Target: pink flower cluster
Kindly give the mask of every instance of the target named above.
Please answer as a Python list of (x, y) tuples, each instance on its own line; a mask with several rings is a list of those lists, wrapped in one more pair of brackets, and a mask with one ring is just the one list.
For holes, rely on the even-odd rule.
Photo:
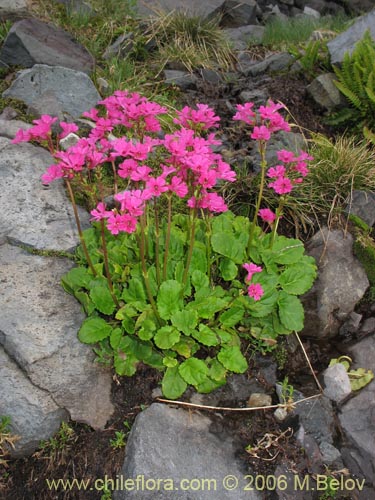
[[(125, 91), (118, 91), (100, 102), (101, 108), (92, 110), (83, 114), (94, 122), (93, 127), (86, 138), (81, 138), (66, 151), (50, 148), (56, 162), (50, 166), (42, 176), (43, 183), (48, 184), (58, 178), (85, 180), (89, 175), (95, 180), (95, 171), (107, 163), (113, 163), (119, 177), (127, 181), (127, 190), (114, 196), (119, 206), (112, 210), (107, 210), (102, 201), (91, 213), (93, 220), (106, 220), (108, 230), (113, 234), (136, 231), (138, 217), (143, 214), (147, 200), (160, 197), (164, 193), (187, 199), (187, 204), (190, 208), (206, 210), (218, 213), (226, 211), (227, 207), (222, 197), (212, 190), (220, 179), (231, 182), (237, 177), (228, 163), (224, 162), (220, 154), (214, 153), (213, 146), (220, 144), (212, 132), (201, 138), (200, 132), (211, 127), (216, 127), (219, 120), (210, 107), (199, 103), (196, 110), (186, 107), (179, 113), (174, 122), (180, 127), (173, 133), (165, 135), (163, 139), (156, 138), (154, 134), (161, 130), (159, 116), (166, 113), (167, 109), (135, 93), (131, 94)], [(39, 120), (35, 120), (35, 126), (27, 131), (19, 131), (13, 142), (51, 139), (51, 126), (58, 119), (44, 116)], [(68, 133), (77, 131), (76, 125), (62, 122), (60, 138), (65, 137)], [(121, 126), (130, 130), (127, 136), (115, 137), (116, 130)]]
[(267, 174), (268, 178), (275, 179), (267, 185), (271, 188), (278, 194), (281, 195), (290, 193), (296, 184), (300, 184), (309, 172), (306, 161), (314, 159), (306, 153), (301, 151), (299, 156), (297, 156), (292, 152), (285, 150), (279, 150), (277, 154), (278, 161), (282, 163), (268, 169)]
[(260, 106), (257, 113), (252, 110), (254, 103), (250, 102), (240, 105), (242, 104), (237, 105), (237, 112), (232, 119), (242, 121), (253, 127), (253, 132), (250, 134), (252, 139), (257, 140), (268, 141), (270, 138), (272, 133), (282, 130), (289, 132), (290, 130), (290, 126), (278, 111), (278, 110), (286, 107), (282, 104), (272, 102), (274, 101), (269, 100), (266, 106)]
[[(250, 283), (248, 286), (248, 295), (254, 299), (255, 301), (259, 301), (264, 294), (264, 291), (260, 283)], [(249, 283), (252, 279), (253, 275), (262, 271), (262, 267), (258, 266), (253, 263), (246, 263), (242, 266), (248, 273), (246, 277), (245, 281)]]

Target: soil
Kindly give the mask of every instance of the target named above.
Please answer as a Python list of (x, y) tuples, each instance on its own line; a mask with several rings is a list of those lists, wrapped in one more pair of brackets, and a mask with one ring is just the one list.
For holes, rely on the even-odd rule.
[[(114, 478), (120, 471), (124, 460), (125, 446), (117, 449), (111, 444), (116, 432), (127, 432), (138, 413), (153, 402), (152, 391), (157, 387), (161, 377), (155, 370), (142, 366), (134, 377), (117, 379), (114, 375), (112, 394), (115, 412), (106, 429), (97, 431), (83, 424), (69, 423), (73, 432), (65, 444), (57, 445), (56, 449), (47, 446), (39, 450), (27, 459), (9, 460), (6, 468), (0, 466), (0, 496), (6, 500), (96, 500), (101, 498), (101, 492), (87, 491), (53, 492), (48, 490), (46, 480), (61, 478), (65, 479)], [(223, 413), (224, 418), (217, 421), (218, 427), (234, 435), (238, 446), (238, 455), (245, 465), (258, 474), (273, 473), (277, 465), (281, 464), (302, 475), (312, 472), (311, 466), (294, 436), (293, 421), (280, 425), (269, 410), (249, 413)], [(303, 77), (278, 76), (266, 79), (263, 83), (274, 101), (282, 101), (293, 114), (293, 120), (306, 131), (321, 132), (330, 135), (332, 131), (322, 123), (322, 112), (308, 97), (305, 90), (306, 82)], [(231, 84), (211, 85), (207, 82), (201, 85), (198, 91), (185, 94), (182, 99), (182, 104), (205, 103), (213, 106), (222, 119), (224, 132), (228, 132), (233, 114), (226, 103), (229, 99), (233, 104), (241, 89), (254, 88), (254, 83), (245, 79)], [(310, 386), (312, 394), (318, 392), (303, 354), (286, 354), (283, 365), (288, 367), (288, 371), (279, 370), (278, 380), (282, 380), (286, 374), (294, 388), (301, 388), (306, 395)], [(317, 374), (335, 353), (328, 344), (322, 346), (306, 340), (305, 347)], [(257, 371), (257, 366), (252, 362), (247, 376), (251, 379)], [(260, 440), (268, 433), (271, 445), (266, 447)], [(247, 445), (253, 445), (253, 454), (246, 452)], [(246, 401), (237, 401), (237, 406), (244, 406)]]

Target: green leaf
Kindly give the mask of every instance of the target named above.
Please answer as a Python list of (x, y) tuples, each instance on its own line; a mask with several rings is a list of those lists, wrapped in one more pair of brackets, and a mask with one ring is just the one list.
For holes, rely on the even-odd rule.
[(118, 349), (123, 336), (122, 330), (120, 328), (116, 328), (112, 330), (110, 337), (110, 344), (113, 350), (117, 350)]
[(245, 259), (245, 252), (247, 245), (248, 239), (248, 235), (244, 233), (235, 236), (233, 233), (228, 231), (229, 232), (222, 232), (214, 234), (211, 239), (211, 243), (213, 250), (223, 256), (227, 257), (236, 263), (236, 264), (243, 263)]
[(131, 376), (135, 374), (138, 361), (139, 361), (135, 356), (123, 353), (119, 353), (114, 355), (114, 366), (116, 373), (122, 376)]
[(104, 314), (108, 316), (112, 314), (116, 307), (116, 305), (113, 300), (111, 293), (109, 290), (108, 286), (97, 285), (90, 289), (90, 298), (93, 302), (97, 310)]
[(157, 305), (159, 313), (162, 319), (170, 319), (173, 314), (183, 308), (183, 303), (181, 295), (181, 284), (174, 280), (167, 280), (161, 284), (157, 298)]
[(182, 377), (187, 383), (195, 386), (204, 382), (207, 377), (208, 372), (208, 368), (206, 364), (202, 360), (192, 357), (180, 364), (179, 368), (179, 372)]
[(226, 327), (232, 327), (236, 325), (237, 323), (241, 321), (244, 315), (244, 309), (239, 307), (234, 307), (225, 311), (219, 316), (219, 320), (222, 325)]
[(300, 240), (289, 238), (282, 236), (278, 236), (275, 241), (272, 248), (273, 260), (279, 264), (292, 264), (298, 262), (304, 254), (304, 245)]
[(223, 365), (216, 359), (213, 359), (209, 370), (209, 377), (216, 381), (220, 382), (223, 381), (225, 382), (225, 379), (227, 371)]
[(279, 314), (280, 320), (284, 327), (290, 330), (295, 331), (299, 331), (303, 329), (304, 323), (304, 312), (303, 307), (299, 299), (295, 295), (290, 295), (284, 291), (280, 291), (278, 301)]
[(194, 270), (191, 275), (191, 281), (196, 291), (198, 291), (203, 288), (208, 288), (209, 286), (209, 280), (207, 275), (203, 272), (198, 270)]
[(78, 333), (78, 337), (81, 342), (89, 344), (98, 342), (102, 340), (110, 335), (112, 331), (112, 327), (103, 319), (98, 317), (93, 317), (85, 320), (82, 325)]
[(130, 334), (134, 334), (135, 330), (135, 322), (132, 318), (128, 316), (124, 316), (124, 317), (122, 321), (122, 326), (125, 331)]
[(137, 334), (139, 338), (146, 341), (151, 339), (153, 337), (155, 330), (156, 332), (156, 327), (155, 323), (151, 320), (147, 319), (142, 322), (142, 326), (140, 330), (137, 333)]
[(242, 354), (240, 350), (239, 346), (229, 346), (227, 347), (223, 347), (218, 354), (218, 359), (223, 366), (227, 369), (235, 373), (243, 373), (247, 370), (248, 366), (247, 362), (245, 358)]
[(238, 269), (236, 264), (231, 260), (227, 258), (223, 258), (220, 262), (219, 268), (221, 273), (222, 278), (226, 281), (231, 281), (235, 279), (238, 273)]
[(227, 301), (213, 296), (206, 297), (201, 298), (203, 299), (193, 301), (188, 304), (187, 307), (188, 310), (195, 310), (201, 318), (208, 319), (213, 318), (214, 314), (219, 311), (225, 308)]
[(178, 365), (178, 361), (176, 358), (172, 358), (172, 357), (167, 356), (163, 358), (163, 364), (164, 366), (172, 368)]
[(62, 277), (61, 282), (63, 287), (68, 293), (72, 293), (76, 290), (80, 288), (84, 288), (88, 289), (88, 285), (92, 279), (92, 275), (90, 275), (87, 268), (83, 267), (74, 267), (67, 273)]
[(350, 380), (350, 384), (353, 391), (357, 391), (361, 389), (367, 385), (374, 379), (374, 375), (372, 371), (371, 370), (367, 370), (367, 371), (363, 368), (357, 368), (359, 369), (349, 371), (348, 374)]
[(86, 314), (89, 316), (92, 314), (95, 309), (95, 305), (89, 297), (88, 293), (80, 290), (74, 290), (74, 295), (80, 303), (81, 303)]
[(288, 293), (294, 295), (301, 295), (306, 292), (310, 289), (316, 276), (316, 270), (311, 266), (307, 266), (302, 263), (298, 263), (288, 267), (279, 277), (279, 282), (283, 289)]
[(209, 393), (215, 390), (224, 385), (225, 385), (226, 381), (225, 379), (223, 380), (214, 380), (212, 379), (207, 377), (204, 381), (196, 386), (197, 391), (200, 393), (205, 393), (203, 394)]
[(147, 300), (147, 296), (145, 288), (141, 279), (134, 277), (129, 280), (128, 288), (124, 288), (122, 294), (121, 298), (127, 303), (137, 302), (141, 302), (146, 304)]
[(198, 270), (205, 273), (207, 269), (207, 264), (206, 247), (200, 242), (196, 241), (194, 245), (192, 256), (189, 269), (190, 274), (196, 270)]
[(186, 383), (181, 376), (179, 372), (178, 366), (174, 367), (169, 367), (167, 368), (162, 381), (162, 388), (163, 394), (166, 398), (171, 399), (176, 399), (184, 393), (187, 387)]
[(173, 326), (162, 326), (157, 332), (154, 337), (154, 341), (157, 347), (161, 349), (169, 349), (180, 340), (181, 333)]
[(178, 311), (171, 316), (172, 323), (178, 330), (182, 332), (186, 335), (190, 335), (197, 325), (198, 321), (198, 315), (196, 311), (188, 310), (184, 310), (182, 311)]
[(199, 349), (198, 345), (192, 338), (188, 337), (184, 337), (172, 347), (172, 350), (176, 351), (179, 355), (185, 357), (185, 358), (189, 358)]
[(217, 337), (216, 333), (207, 326), (203, 324), (199, 324), (199, 331), (193, 331), (192, 334), (193, 337), (202, 344), (206, 346), (213, 346), (218, 345), (219, 341), (218, 337)]

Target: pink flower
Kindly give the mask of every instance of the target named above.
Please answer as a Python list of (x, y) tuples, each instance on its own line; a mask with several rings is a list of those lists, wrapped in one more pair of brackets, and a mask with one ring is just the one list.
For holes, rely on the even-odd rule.
[(271, 167), (268, 171), (267, 173), (267, 177), (273, 178), (277, 178), (282, 177), (284, 176), (286, 172), (286, 168), (282, 165), (276, 165), (275, 167)]
[(63, 178), (64, 174), (63, 169), (62, 169), (60, 164), (53, 164), (48, 167), (48, 168), (46, 172), (41, 176), (42, 183), (46, 185), (59, 178)]
[(252, 109), (255, 103), (249, 102), (243, 105), (239, 104), (236, 106), (237, 110), (237, 113), (233, 116), (233, 120), (236, 120), (243, 121), (249, 125), (253, 125), (255, 120), (254, 120), (256, 115)]
[(158, 197), (164, 192), (168, 190), (168, 186), (166, 184), (165, 179), (161, 176), (160, 176), (156, 178), (149, 178), (149, 179), (146, 184), (146, 188), (144, 192), (149, 197), (155, 196)]
[(221, 197), (216, 193), (206, 193), (202, 198), (199, 204), (200, 208), (206, 208), (212, 212), (220, 213), (228, 210), (228, 208), (224, 201), (222, 197)]
[(262, 271), (262, 267), (255, 265), (257, 264), (251, 263), (246, 263), (241, 266), (248, 272), (246, 279), (245, 277), (245, 281), (251, 281), (252, 277), (254, 274)]
[(94, 209), (90, 212), (92, 216), (91, 221), (95, 220), (98, 221), (102, 219), (106, 218), (112, 214), (112, 212), (111, 211), (107, 211), (106, 208), (105, 204), (102, 202), (98, 203), (98, 204), (96, 209)]
[(14, 144), (16, 144), (22, 142), (29, 142), (31, 139), (31, 135), (29, 131), (30, 129), (29, 130), (19, 129), (16, 134), (14, 138), (11, 142)]
[(178, 124), (184, 127), (194, 129), (195, 125), (204, 130), (206, 130), (212, 127), (218, 127), (219, 117), (215, 115), (213, 110), (207, 105), (203, 104), (197, 104), (197, 111), (187, 106), (184, 107), (178, 114), (178, 118), (174, 119), (174, 123)]
[(290, 163), (296, 160), (294, 153), (290, 151), (284, 150), (279, 150), (277, 153), (277, 157), (279, 162), (280, 161), (284, 163)]
[(263, 208), (265, 209), (260, 209), (258, 213), (259, 216), (262, 220), (271, 224), (276, 220), (276, 214), (269, 209), (267, 208)]
[(136, 218), (128, 214), (117, 214), (111, 211), (111, 215), (108, 218), (107, 223), (107, 227), (110, 232), (115, 235), (119, 234), (121, 232), (133, 233), (136, 229), (137, 222)]
[(270, 131), (266, 126), (262, 125), (260, 126), (255, 126), (252, 133), (251, 133), (250, 137), (255, 140), (262, 140), (267, 141), (270, 139), (271, 135)]
[(62, 130), (62, 131), (59, 136), (60, 140), (64, 138), (71, 133), (74, 133), (78, 131), (79, 130), (78, 126), (74, 123), (68, 123), (61, 121), (60, 124), (59, 124)]
[(178, 196), (178, 197), (183, 198), (187, 195), (188, 191), (188, 187), (186, 183), (178, 177), (174, 176), (171, 180), (169, 188), (171, 192), (172, 192)]
[(276, 193), (281, 195), (284, 194), (290, 193), (292, 191), (293, 185), (290, 179), (285, 177), (279, 177), (273, 182), (268, 185), (269, 187), (273, 188)]
[(255, 301), (259, 301), (264, 294), (264, 291), (262, 287), (259, 283), (254, 283), (256, 284), (250, 284), (248, 288), (248, 293), (249, 297), (252, 297)]

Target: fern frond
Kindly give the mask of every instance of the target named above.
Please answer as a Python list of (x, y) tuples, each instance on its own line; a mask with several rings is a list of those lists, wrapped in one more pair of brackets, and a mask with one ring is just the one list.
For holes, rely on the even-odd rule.
[(365, 138), (371, 143), (375, 146), (375, 133), (370, 130), (366, 127), (363, 127), (363, 133)]

